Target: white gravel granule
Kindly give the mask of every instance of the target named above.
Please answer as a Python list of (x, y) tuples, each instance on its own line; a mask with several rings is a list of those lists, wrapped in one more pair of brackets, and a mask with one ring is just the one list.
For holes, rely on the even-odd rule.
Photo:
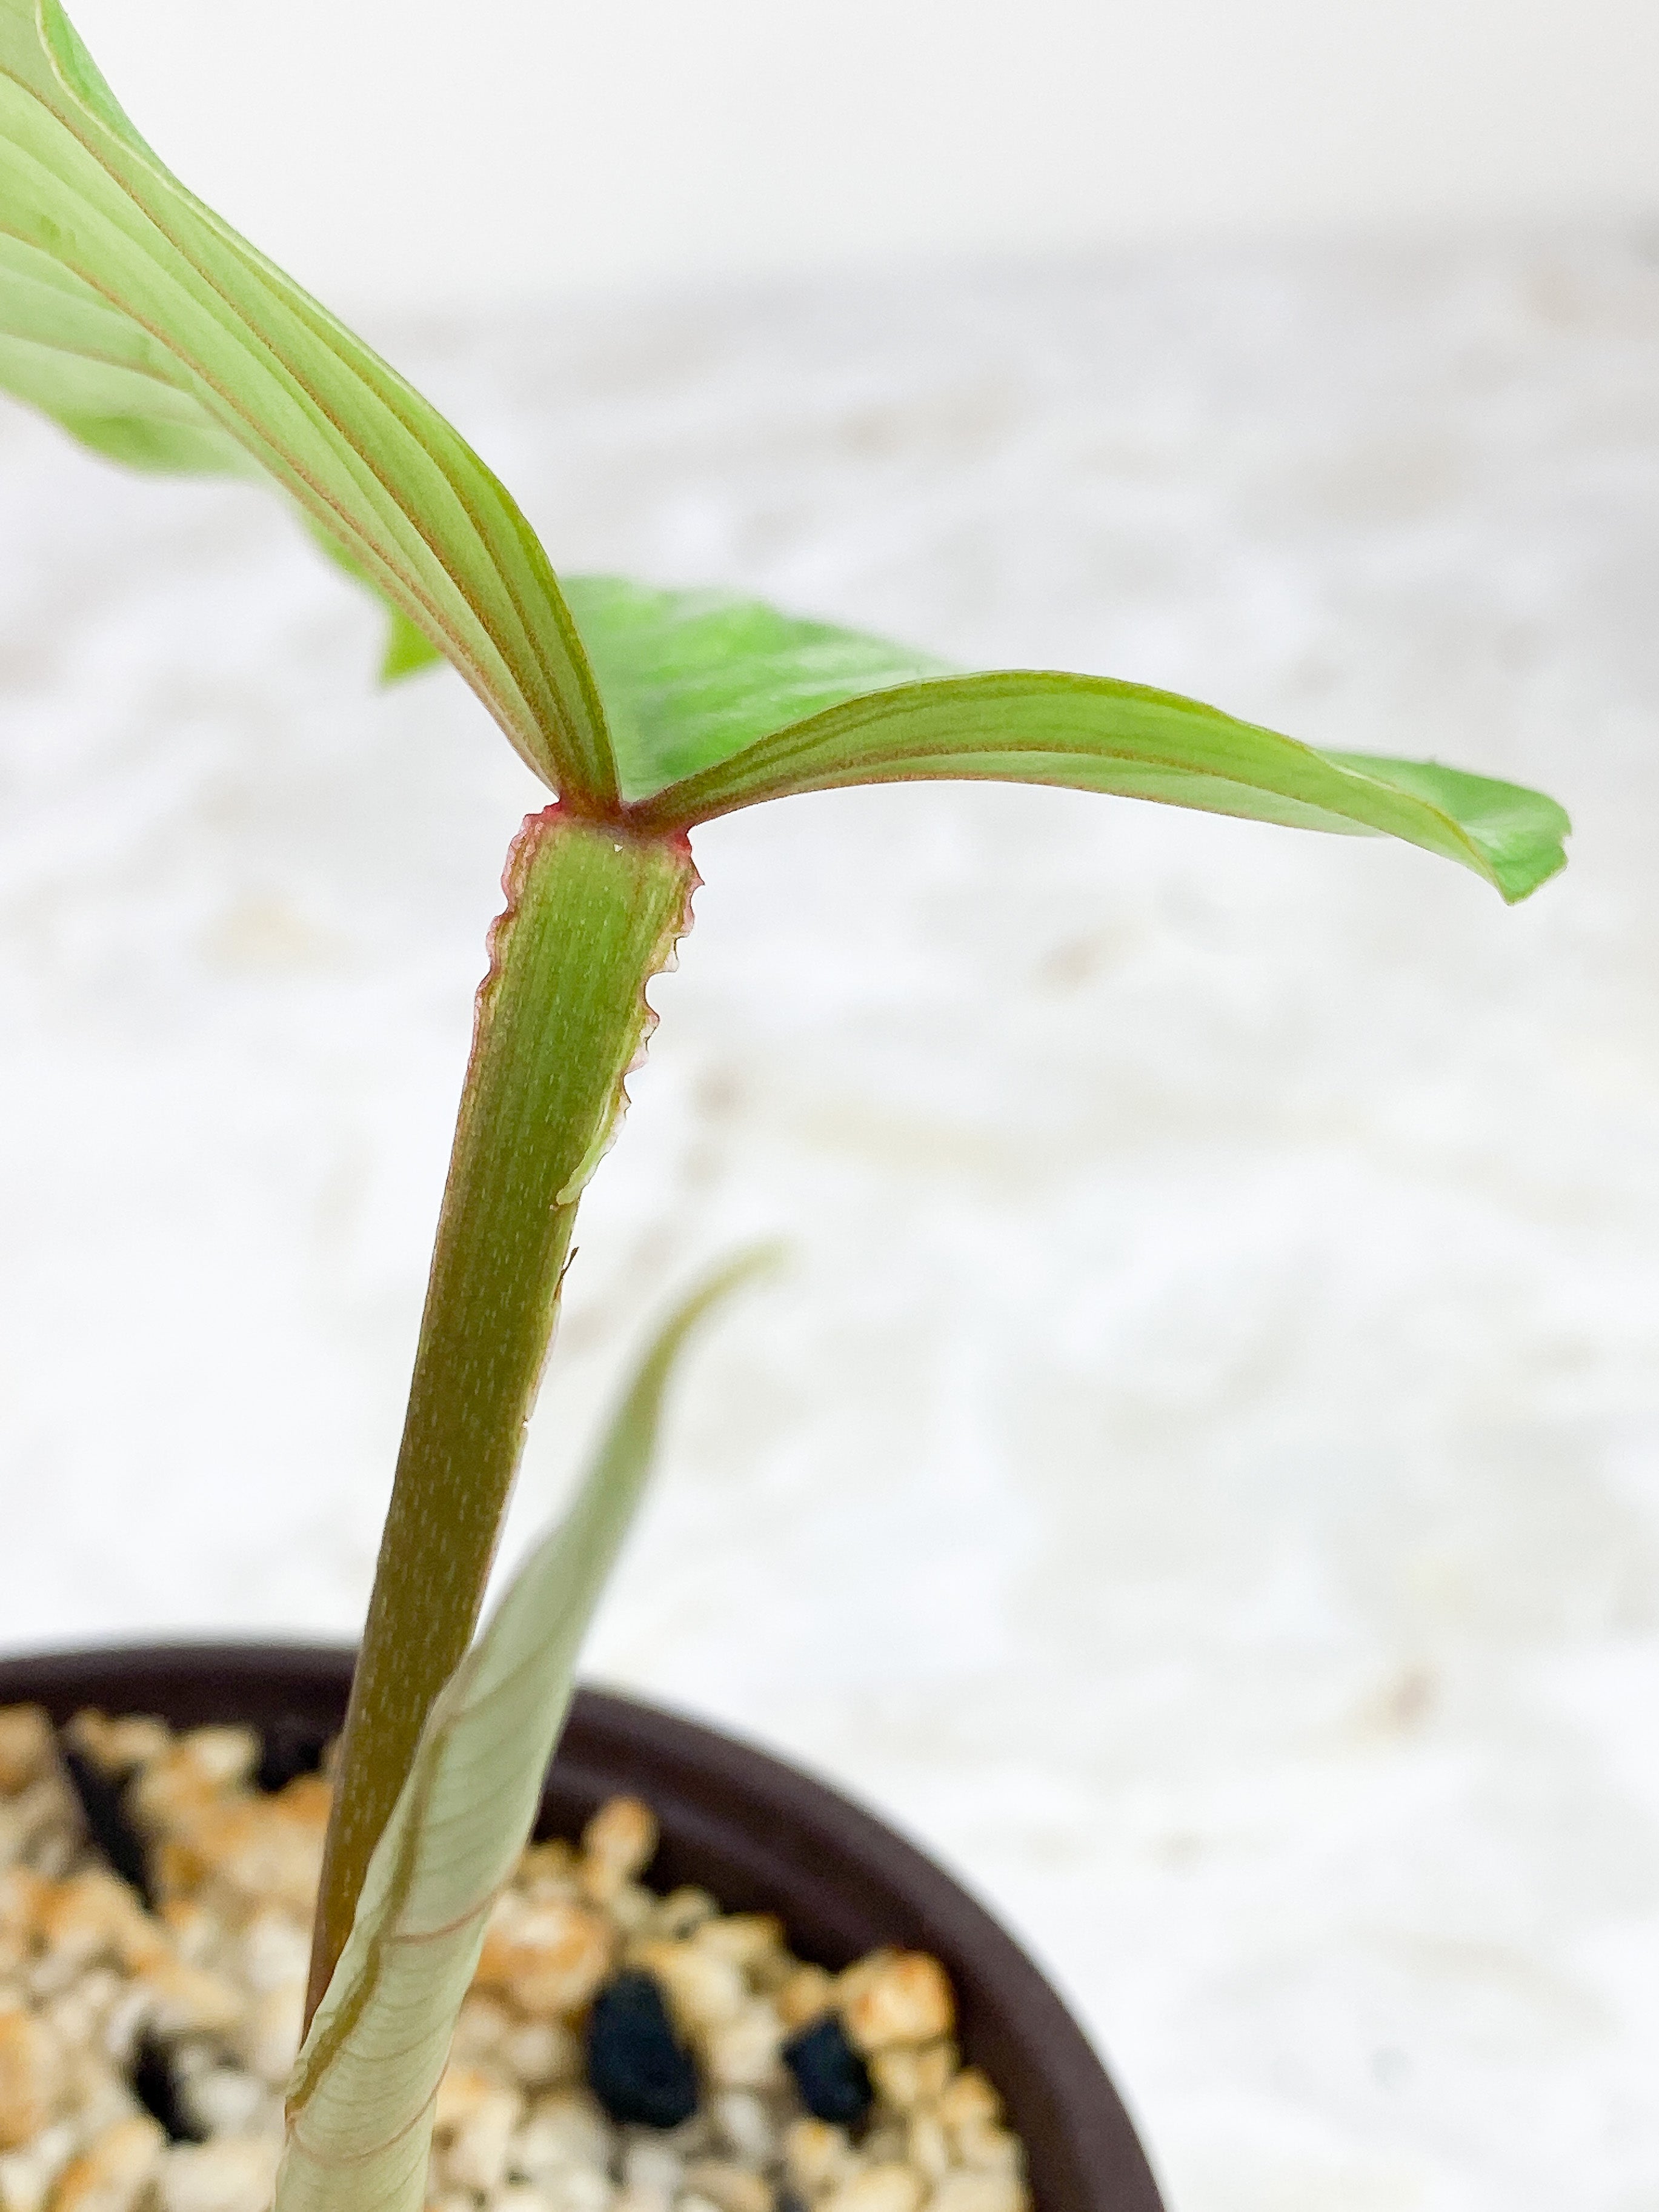
[[(617, 1797), (599, 1809), (576, 1845), (559, 1838), (531, 1844), (494, 1908), (436, 2104), (428, 2212), (1028, 2212), (1022, 2150), (986, 2077), (959, 2063), (949, 1979), (926, 1954), (877, 1951), (836, 1975), (793, 1957), (774, 1916), (726, 1912), (699, 1888), (656, 1894), (639, 1880), (657, 1846), (656, 1820), (639, 1801)], [(175, 1735), (158, 1720), (80, 1714), (67, 1732), (76, 1750), (123, 1790), (122, 1808), (147, 1841), (153, 1911), (94, 1849), (50, 1723), (39, 1707), (0, 1708), (0, 2212), (265, 2212), (283, 2136), (282, 2097), (300, 2038), (313, 1910), (331, 1790), (324, 1774), (302, 1774), (270, 1794), (254, 1786), (261, 1738), (248, 1727), (206, 1727)], [(666, 2130), (616, 2124), (584, 2083), (583, 2020), (604, 1984), (629, 1968), (652, 1975), (697, 2067), (702, 2097), (693, 2118)], [(782, 2051), (792, 2033), (833, 2013), (868, 2068), (874, 2102), (856, 2134), (807, 2114)], [(146, 2062), (169, 2083), (193, 2142), (174, 2139), (133, 2084)]]

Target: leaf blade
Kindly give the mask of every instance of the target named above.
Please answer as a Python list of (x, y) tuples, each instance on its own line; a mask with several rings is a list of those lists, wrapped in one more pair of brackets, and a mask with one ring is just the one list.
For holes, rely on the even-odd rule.
[[(0, 260), (0, 325), (12, 339), (43, 350), (9, 365), (29, 398), (100, 450), (143, 459), (141, 424), (152, 412), (173, 422), (148, 453), (149, 465), (192, 466), (234, 446), (281, 485), (362, 568), (368, 580), (459, 668), (529, 764), (572, 803), (604, 811), (616, 800), (616, 777), (601, 702), (576, 629), (538, 539), (501, 485), (441, 416), (371, 350), (188, 192), (156, 159), (115, 103), (56, 0), (0, 0), (0, 228), (9, 242)], [(95, 368), (113, 348), (116, 367), (141, 368), (155, 386), (149, 411), (129, 387), (126, 408), (52, 407), (42, 381), (47, 358), (63, 362), (66, 385)]]
[(949, 672), (944, 662), (889, 641), (785, 613), (764, 602), (721, 592), (661, 590), (617, 575), (568, 575), (563, 585), (603, 695), (625, 799), (639, 800), (722, 760), (787, 724), (886, 685)]
[[(615, 580), (571, 579), (572, 606), (595, 625), (592, 660), (613, 714), (632, 817), (648, 830), (680, 829), (776, 798), (870, 782), (926, 780), (991, 780), (1048, 784), (1332, 832), (1389, 835), (1468, 866), (1514, 902), (1564, 866), (1567, 816), (1544, 794), (1437, 764), (1321, 750), (1182, 696), (1110, 678), (1040, 669), (949, 673), (884, 641), (795, 620), (757, 604), (619, 586)], [(750, 663), (733, 654), (720, 672), (715, 647), (745, 627), (765, 633), (765, 648)]]
[(472, 1978), (490, 1902), (509, 1874), (533, 1819), (546, 1764), (562, 1723), (581, 1635), (647, 1480), (665, 1390), (684, 1340), (710, 1309), (766, 1265), (769, 1254), (747, 1254), (712, 1276), (673, 1312), (643, 1358), (567, 1514), (533, 1548), (430, 1716), (410, 1779), (373, 1859), (350, 1937), (297, 2060), (289, 2090), (289, 2125), (274, 2212), (418, 2212), (422, 2203), (433, 2100), (447, 2060), (456, 2014)]

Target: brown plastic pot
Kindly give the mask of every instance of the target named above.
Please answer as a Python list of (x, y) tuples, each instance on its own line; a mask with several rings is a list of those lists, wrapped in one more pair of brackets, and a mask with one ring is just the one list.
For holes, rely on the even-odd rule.
[[(927, 1950), (945, 1963), (957, 1992), (963, 2049), (997, 2084), (1027, 2148), (1036, 2212), (1162, 2212), (1161, 2199), (1131, 2123), (1106, 2073), (1066, 2008), (1032, 1964), (982, 1908), (911, 1844), (833, 1790), (760, 1752), (677, 1716), (618, 1696), (579, 1691), (545, 1792), (540, 1832), (573, 1833), (605, 1796), (628, 1790), (651, 1803), (661, 1826), (661, 1847), (650, 1871), (653, 1885), (702, 1884), (730, 1909), (779, 1912), (796, 1951), (834, 1968), (883, 1943)], [(109, 1712), (155, 1712), (177, 1726), (236, 1720), (263, 1726), (287, 1716), (331, 1730), (343, 1717), (354, 1657), (349, 1649), (272, 1645), (185, 1645), (118, 1649), (0, 1660), (0, 1705), (37, 1701), (59, 1722), (88, 1704)]]

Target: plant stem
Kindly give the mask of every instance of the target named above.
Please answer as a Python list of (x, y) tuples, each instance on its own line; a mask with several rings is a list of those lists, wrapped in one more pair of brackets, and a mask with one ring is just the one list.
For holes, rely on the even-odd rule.
[(319, 2001), (348, 1934), (368, 1861), (404, 1782), (430, 1705), (471, 1642), (550, 1337), (580, 1190), (599, 1158), (623, 1103), (623, 1081), (653, 1023), (644, 991), (687, 925), (696, 878), (684, 838), (643, 838), (554, 807), (527, 820), (508, 857), (506, 910), (495, 925), (438, 1231), (396, 1477), (343, 1740), (314, 1936), (307, 2019)]

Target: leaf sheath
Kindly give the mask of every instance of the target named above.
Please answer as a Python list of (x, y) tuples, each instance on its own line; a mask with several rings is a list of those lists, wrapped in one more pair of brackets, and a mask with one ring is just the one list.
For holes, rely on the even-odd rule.
[(696, 876), (684, 841), (640, 839), (598, 829), (554, 807), (528, 820), (508, 859), (506, 911), (495, 927), (438, 1233), (400, 1454), (348, 1718), (313, 1954), (312, 2004), (322, 1992), (345, 1940), (365, 1869), (408, 1770), (426, 1715), (471, 1638), (551, 1333), (580, 1190), (606, 1144), (624, 1101), (623, 1079), (652, 1024), (643, 990), (688, 924)]

